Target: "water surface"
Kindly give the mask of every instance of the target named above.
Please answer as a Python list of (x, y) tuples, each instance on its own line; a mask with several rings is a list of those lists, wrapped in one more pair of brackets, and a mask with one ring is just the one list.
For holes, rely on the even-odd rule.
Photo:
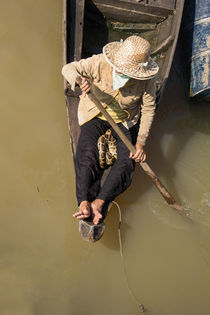
[[(117, 207), (113, 207), (106, 221), (107, 227), (103, 240), (93, 245), (82, 241), (78, 232), (78, 224), (71, 218), (76, 205), (73, 162), (70, 149), (63, 88), (63, 81), (60, 73), (62, 60), (61, 35), (62, 6), (61, 1), (31, 1), (21, 0), (17, 2), (9, 0), (1, 3), (1, 39), (0, 62), (1, 66), (0, 79), (1, 101), (1, 147), (0, 166), (1, 170), (0, 271), (0, 307), (2, 315), (102, 315), (113, 314), (117, 315), (138, 314), (136, 306), (128, 292), (121, 263), (117, 231), (118, 219)], [(164, 99), (155, 121), (147, 149), (148, 162), (177, 200), (184, 205), (195, 224), (188, 223), (170, 209), (141, 169), (137, 166), (132, 187), (118, 199), (123, 214), (122, 233), (122, 241), (129, 284), (137, 298), (153, 315), (206, 315), (210, 313), (209, 291), (210, 287), (210, 216), (209, 212), (210, 196), (210, 187), (209, 156), (210, 152), (209, 121), (210, 107), (205, 104), (188, 105), (183, 89), (184, 83), (178, 75), (180, 70), (174, 67)]]

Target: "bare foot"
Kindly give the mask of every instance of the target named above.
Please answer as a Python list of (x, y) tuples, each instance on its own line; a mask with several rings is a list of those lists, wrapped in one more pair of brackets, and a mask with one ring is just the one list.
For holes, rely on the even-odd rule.
[(91, 204), (91, 206), (93, 221), (94, 225), (98, 224), (100, 220), (102, 217), (102, 216), (101, 212), (104, 204), (104, 200), (99, 199), (95, 199)]
[(74, 217), (80, 220), (88, 218), (90, 215), (90, 202), (85, 200), (86, 201), (82, 201), (79, 206), (80, 211), (79, 211), (74, 214), (73, 213), (73, 217)]

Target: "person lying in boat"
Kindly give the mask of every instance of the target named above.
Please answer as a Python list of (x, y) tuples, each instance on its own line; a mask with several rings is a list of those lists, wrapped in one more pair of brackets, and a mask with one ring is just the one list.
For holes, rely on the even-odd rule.
[[(78, 219), (85, 219), (91, 217), (94, 224), (98, 224), (102, 218), (102, 214), (110, 202), (127, 189), (131, 183), (135, 166), (135, 162), (145, 162), (146, 156), (144, 147), (148, 136), (155, 113), (156, 83), (155, 77), (159, 69), (157, 64), (150, 58), (150, 45), (148, 41), (138, 36), (130, 36), (123, 42), (113, 42), (109, 43), (103, 47), (103, 53), (75, 62), (64, 65), (62, 69), (62, 74), (69, 83), (72, 90), (75, 90), (75, 85), (79, 83), (82, 93), (80, 100), (78, 110), (78, 118), (81, 128), (81, 132), (77, 147), (75, 168), (76, 170), (76, 191), (79, 209), (73, 216)], [(104, 170), (100, 165), (97, 144), (99, 137), (104, 134), (110, 128), (117, 144), (117, 159), (113, 165), (105, 181), (101, 188), (101, 180)], [(88, 98), (87, 94), (90, 90), (97, 98), (128, 138), (136, 147), (136, 151), (135, 155), (129, 152), (125, 145), (106, 120), (92, 101)]]

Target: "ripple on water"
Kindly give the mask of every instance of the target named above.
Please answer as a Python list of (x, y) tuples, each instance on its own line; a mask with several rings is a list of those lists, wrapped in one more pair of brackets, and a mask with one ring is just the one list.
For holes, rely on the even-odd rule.
[(200, 204), (199, 204), (196, 209), (194, 204), (194, 210), (191, 210), (191, 215), (192, 219), (198, 223), (207, 226), (205, 227), (210, 227), (210, 192), (204, 192), (201, 197)]
[[(157, 217), (157, 219), (161, 221), (165, 224), (169, 225), (176, 229), (186, 229), (187, 227), (185, 220), (182, 219), (180, 215), (179, 215), (165, 203), (164, 205), (159, 199), (159, 196), (150, 198), (149, 202), (149, 208), (153, 214)], [(210, 192), (206, 192), (201, 195), (201, 198), (197, 207), (193, 204), (191, 204), (184, 199), (180, 201), (182, 205), (187, 214), (195, 223), (203, 225), (210, 228)]]
[[(153, 196), (153, 197), (149, 199), (148, 204), (150, 211), (155, 215), (157, 219), (163, 223), (172, 227), (175, 229), (183, 230), (187, 230), (189, 227), (189, 221), (186, 219), (182, 219), (184, 218), (180, 215), (167, 204), (162, 202), (162, 199), (160, 202), (160, 197), (158, 196)], [(187, 216), (192, 219), (191, 211), (190, 207), (186, 206), (183, 201), (182, 205), (183, 205), (184, 210), (187, 212)]]

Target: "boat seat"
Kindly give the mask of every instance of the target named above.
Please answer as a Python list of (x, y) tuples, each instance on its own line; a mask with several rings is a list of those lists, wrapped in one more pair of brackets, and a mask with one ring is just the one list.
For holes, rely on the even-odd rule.
[(138, 3), (143, 4), (149, 7), (163, 8), (170, 10), (175, 10), (176, 0), (123, 0), (121, 1), (133, 3)]
[(105, 16), (107, 20), (125, 21), (125, 17), (127, 22), (140, 23), (158, 23), (166, 19), (168, 15), (172, 14), (175, 8), (175, 0), (120, 0), (116, 1), (112, 0), (93, 0), (94, 4), (101, 13)]

